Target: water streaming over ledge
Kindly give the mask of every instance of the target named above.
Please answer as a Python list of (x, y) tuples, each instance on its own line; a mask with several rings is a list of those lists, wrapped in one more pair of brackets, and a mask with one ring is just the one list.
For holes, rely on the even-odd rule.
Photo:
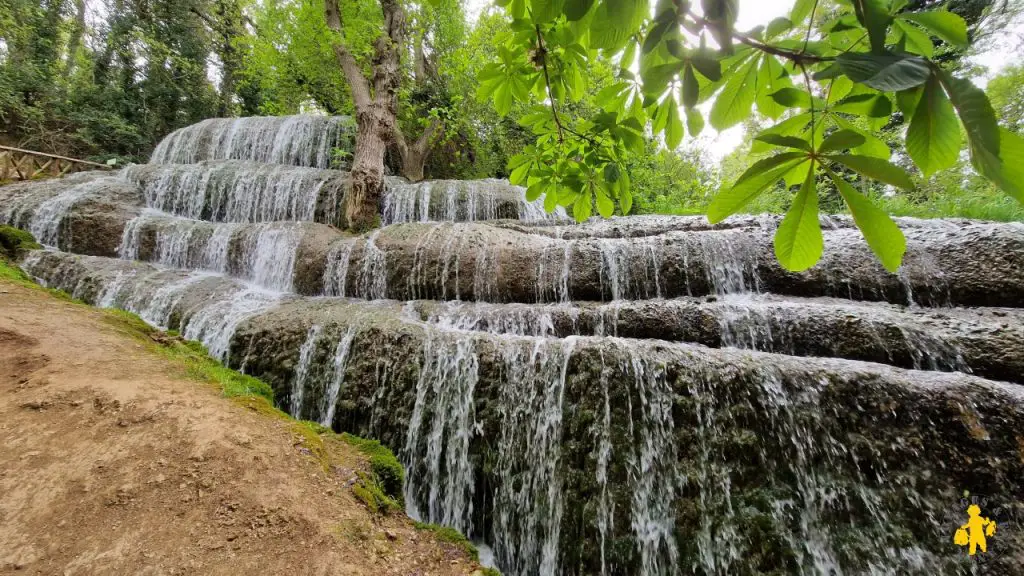
[(383, 224), (442, 221), (484, 221), (505, 218), (529, 221), (555, 221), (568, 219), (564, 209), (560, 207), (550, 214), (545, 211), (542, 200), (528, 201), (522, 188), (510, 185), (507, 181), (491, 179), (469, 181), (447, 180), (426, 181), (415, 183), (394, 182), (389, 185), (383, 200), (382, 219)]
[[(775, 219), (751, 218), (713, 229), (704, 222), (667, 218), (618, 219), (581, 226), (560, 225), (505, 182), (390, 183), (382, 219), (400, 224), (359, 237), (332, 236), (288, 221), (334, 222), (345, 173), (323, 170), (347, 125), (336, 118), (211, 120), (172, 134), (154, 153), (152, 165), (132, 167), (114, 179), (137, 184), (148, 210), (125, 220), (118, 260), (36, 251), (23, 264), (30, 273), (91, 303), (135, 311), (147, 321), (200, 341), (218, 358), (267, 380), (292, 416), (380, 439), (399, 455), (408, 472), (403, 490), (410, 515), (453, 527), (488, 545), (499, 568), (509, 576), (580, 574), (747, 574), (764, 570), (796, 574), (970, 574), (950, 549), (942, 514), (967, 486), (1009, 504), (1024, 474), (1013, 439), (1024, 420), (1024, 396), (1012, 387), (956, 373), (1018, 374), (1022, 315), (1006, 310), (925, 310), (937, 298), (921, 293), (922, 277), (948, 290), (978, 290), (949, 282), (958, 272), (917, 243), (898, 280), (872, 273), (842, 250), (825, 256), (852, 269), (838, 280), (815, 273), (782, 277), (765, 263)], [(83, 180), (48, 186), (0, 208), (0, 215), (56, 245), (65, 215), (103, 186)], [(979, 246), (1013, 246), (1019, 229), (911, 222), (907, 235), (968, 235)], [(809, 297), (871, 291), (912, 308), (820, 298), (777, 298), (763, 293), (785, 282), (801, 284)], [(829, 236), (852, 245), (848, 221), (828, 218)], [(982, 460), (1003, 483), (976, 485), (974, 467)], [(315, 294), (321, 282), (325, 298), (295, 297), (302, 273)], [(909, 372), (839, 358), (860, 359), (952, 374)], [(436, 223), (514, 219), (496, 225)], [(436, 298), (441, 302), (395, 302), (387, 298)], [(1018, 256), (1003, 249), (995, 265)], [(308, 257), (298, 251), (304, 240), (313, 246)]]
[(319, 216), (329, 223), (337, 220), (337, 206), (343, 197), (345, 173), (328, 170), (247, 162), (230, 161), (204, 163), (196, 165), (133, 165), (125, 169), (123, 177), (141, 186), (148, 207), (188, 218), (227, 222), (312, 221)]
[(264, 163), (325, 168), (331, 167), (333, 148), (352, 149), (351, 141), (355, 130), (354, 121), (346, 117), (300, 116), (278, 117), (250, 117), (230, 119), (211, 119), (177, 130), (162, 140), (151, 156), (150, 164), (189, 164), (207, 160), (247, 160)]

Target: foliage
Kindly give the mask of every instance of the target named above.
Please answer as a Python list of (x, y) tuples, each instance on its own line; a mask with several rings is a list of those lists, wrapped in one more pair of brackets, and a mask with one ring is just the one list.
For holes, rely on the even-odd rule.
[(433, 533), (439, 540), (454, 545), (475, 561), (479, 561), (479, 552), (475, 546), (462, 534), (457, 530), (450, 527), (414, 521), (415, 528)]
[[(248, 46), (244, 38), (249, 33), (241, 23), (242, 0), (0, 0), (0, 116), (0, 143), (49, 152), (104, 161), (108, 159), (141, 160), (167, 132), (212, 116), (235, 113), (237, 63)], [(219, 62), (220, 87), (208, 78), (208, 62)], [(110, 15), (102, 21), (86, 19), (89, 10)]]
[(346, 433), (341, 436), (344, 441), (357, 448), (361, 452), (369, 457), (371, 469), (377, 481), (386, 495), (399, 503), (403, 502), (404, 471), (401, 464), (392, 452), (378, 441), (363, 439)]
[[(970, 44), (965, 19), (944, 9), (909, 10), (907, 0), (875, 0), (831, 3), (797, 0), (789, 16), (744, 33), (735, 29), (739, 6), (735, 0), (702, 0), (699, 9), (684, 0), (658, 0), (652, 12), (648, 0), (499, 0), (510, 19), (510, 33), (498, 48), (496, 60), (481, 71), (479, 97), (490, 100), (499, 114), (509, 114), (518, 103), (529, 103), (529, 111), (518, 121), (533, 132), (536, 141), (509, 162), (511, 181), (527, 186), (529, 198), (545, 197), (545, 207), (568, 206), (579, 221), (590, 217), (595, 207), (602, 216), (631, 211), (634, 190), (627, 164), (630, 155), (644, 153), (647, 127), (674, 150), (687, 132), (698, 135), (707, 122), (720, 131), (748, 119), (754, 111), (775, 123), (755, 136), (757, 144), (772, 155), (761, 158), (715, 195), (706, 212), (713, 223), (742, 209), (781, 181), (797, 190), (775, 239), (776, 255), (787, 269), (803, 270), (817, 262), (823, 250), (817, 215), (822, 188), (842, 199), (882, 263), (890, 270), (898, 268), (906, 245), (902, 235), (887, 214), (850, 183), (863, 180), (905, 190), (915, 187), (911, 174), (890, 161), (891, 149), (877, 134), (896, 111), (910, 120), (904, 141), (909, 158), (926, 176), (954, 167), (965, 142), (973, 170), (1024, 203), (1024, 166), (1008, 159), (1024, 157), (1024, 138), (998, 125), (995, 111), (984, 93), (968, 80), (955, 76), (936, 59), (936, 46), (963, 49)], [(566, 111), (588, 93), (588, 69), (601, 60), (617, 64), (616, 80), (595, 97), (601, 112), (580, 118)], [(697, 105), (711, 106), (706, 115)]]

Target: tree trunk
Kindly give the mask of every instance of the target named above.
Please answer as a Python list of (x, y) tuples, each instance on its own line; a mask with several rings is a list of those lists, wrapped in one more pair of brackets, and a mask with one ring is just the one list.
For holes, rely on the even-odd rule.
[(402, 161), (402, 175), (411, 181), (416, 182), (423, 180), (424, 176), (424, 165), (433, 145), (435, 138), (444, 129), (441, 121), (435, 118), (425, 130), (418, 140), (409, 146), (400, 128), (396, 124), (394, 138)]
[[(356, 111), (357, 127), (356, 143), (345, 210), (349, 228), (358, 231), (378, 226), (380, 201), (384, 191), (384, 156), (388, 145), (394, 137), (397, 123), (397, 96), (400, 85), (400, 50), (405, 37), (405, 14), (398, 0), (380, 0), (384, 21), (383, 30), (375, 41), (371, 81), (365, 77), (359, 64), (345, 46), (341, 38), (336, 38), (332, 45), (337, 60), (345, 75), (351, 90)], [(343, 34), (343, 25), (338, 0), (325, 0), (325, 15), (328, 27), (339, 34)]]
[(86, 9), (85, 0), (75, 0), (75, 15), (74, 24), (71, 31), (68, 43), (67, 61), (65, 67), (65, 76), (69, 78), (76, 66), (78, 53), (82, 43), (86, 25)]

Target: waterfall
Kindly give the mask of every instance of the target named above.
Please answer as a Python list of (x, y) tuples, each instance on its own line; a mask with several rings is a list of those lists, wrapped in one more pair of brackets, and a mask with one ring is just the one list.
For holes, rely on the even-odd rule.
[(187, 218), (227, 222), (313, 221), (317, 216), (318, 201), (328, 206), (337, 205), (338, 192), (347, 175), (336, 171), (237, 161), (224, 161), (179, 165), (133, 165), (125, 169), (124, 178), (141, 186), (148, 207)]
[(101, 178), (74, 185), (63, 190), (39, 204), (33, 211), (27, 227), (39, 243), (48, 246), (57, 246), (61, 225), (70, 210), (78, 203), (95, 194), (103, 192), (113, 178)]
[(467, 453), (474, 428), (473, 394), (477, 382), (479, 361), (473, 338), (455, 332), (431, 331), (424, 343), (423, 364), (416, 387), (415, 401), (406, 436), (404, 458), (407, 471), (404, 493), (410, 517), (454, 527), (464, 534), (473, 534), (473, 470)]
[(279, 117), (251, 117), (228, 119), (209, 119), (173, 132), (161, 141), (152, 154), (150, 164), (191, 164), (206, 160), (236, 159), (267, 163), (322, 168), (330, 168), (333, 148), (350, 148), (355, 123), (347, 117), (334, 117), (302, 115)]
[(302, 411), (306, 388), (310, 379), (312, 371), (316, 368), (313, 363), (315, 351), (323, 329), (323, 325), (315, 324), (309, 328), (305, 339), (300, 347), (298, 363), (295, 370), (295, 374), (290, 397), (290, 415), (297, 419), (302, 419)]
[[(235, 272), (239, 276), (267, 289), (282, 292), (291, 292), (297, 253), (302, 237), (300, 225), (293, 223), (273, 223), (248, 225), (217, 223), (173, 217), (158, 211), (150, 210), (128, 222), (124, 229), (118, 251), (121, 258), (128, 260), (142, 259), (171, 268), (202, 270), (221, 273)], [(152, 249), (142, 252), (143, 238), (152, 235)]]
[[(329, 296), (354, 297), (373, 300), (387, 298), (387, 263), (386, 254), (375, 244), (381, 230), (376, 230), (361, 242), (359, 266), (353, 271), (349, 271), (354, 248), (360, 244), (357, 240), (344, 239), (336, 243), (328, 253), (324, 270), (323, 283), (324, 294)], [(349, 274), (354, 274), (354, 282), (349, 282)]]
[(484, 221), (506, 218), (528, 221), (554, 221), (567, 219), (564, 209), (560, 207), (550, 214), (545, 211), (542, 200), (527, 201), (524, 188), (509, 185), (506, 181), (491, 179), (466, 181), (444, 180), (426, 181), (409, 184), (395, 182), (389, 185), (383, 199), (382, 222), (386, 224), (415, 222), (456, 221)]
[(335, 350), (333, 362), (333, 374), (320, 411), (319, 424), (329, 427), (333, 424), (339, 393), (344, 383), (348, 359), (356, 332), (354, 327), (351, 325), (339, 341)]
[(494, 554), (501, 568), (511, 574), (559, 574), (558, 556), (563, 508), (563, 477), (559, 474), (564, 394), (568, 367), (576, 340), (569, 338), (561, 341), (537, 340), (527, 345), (509, 346), (504, 350), (508, 379), (500, 393), (501, 433), (498, 439), (496, 475), (501, 481), (494, 494)]
[[(85, 254), (118, 254), (119, 259), (34, 250), (20, 264), (30, 275), (89, 303), (132, 311), (151, 324), (200, 342), (222, 362), (265, 380), (292, 416), (379, 440), (397, 453), (407, 471), (402, 489), (409, 515), (454, 528), (483, 545), (506, 576), (740, 574), (948, 574), (967, 569), (944, 516), (966, 490), (986, 493), (1004, 511), (1016, 506), (1024, 472), (1014, 440), (1023, 426), (1024, 302), (1024, 225), (898, 220), (909, 241), (905, 263), (896, 276), (883, 269), (848, 217), (823, 218), (826, 251), (819, 267), (797, 274), (781, 270), (771, 252), (778, 216), (738, 217), (714, 225), (699, 217), (622, 217), (570, 225), (561, 210), (549, 215), (520, 188), (495, 180), (409, 183), (389, 177), (381, 208), (384, 227), (358, 236), (343, 232), (344, 218), (337, 213), (349, 175), (329, 168), (333, 149), (350, 145), (351, 122), (336, 117), (213, 119), (175, 132), (159, 144), (150, 164), (129, 167), (117, 175), (93, 175), (0, 188), (0, 217), (48, 243)], [(1021, 544), (1009, 537), (990, 558), (993, 573), (1013, 573)]]

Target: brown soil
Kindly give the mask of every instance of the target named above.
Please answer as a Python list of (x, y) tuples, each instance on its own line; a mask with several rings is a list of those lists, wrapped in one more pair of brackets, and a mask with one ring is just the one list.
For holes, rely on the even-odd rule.
[(106, 319), (106, 312), (62, 301), (45, 293), (0, 281), (0, 574), (161, 574), (469, 575), (479, 568), (458, 548), (414, 527), (402, 514), (383, 517), (373, 514), (351, 494), (354, 469), (366, 466), (362, 455), (346, 443), (326, 442), (332, 464), (327, 472), (307, 447), (293, 422), (267, 415), (221, 395), (212, 385), (188, 379), (179, 365)]

